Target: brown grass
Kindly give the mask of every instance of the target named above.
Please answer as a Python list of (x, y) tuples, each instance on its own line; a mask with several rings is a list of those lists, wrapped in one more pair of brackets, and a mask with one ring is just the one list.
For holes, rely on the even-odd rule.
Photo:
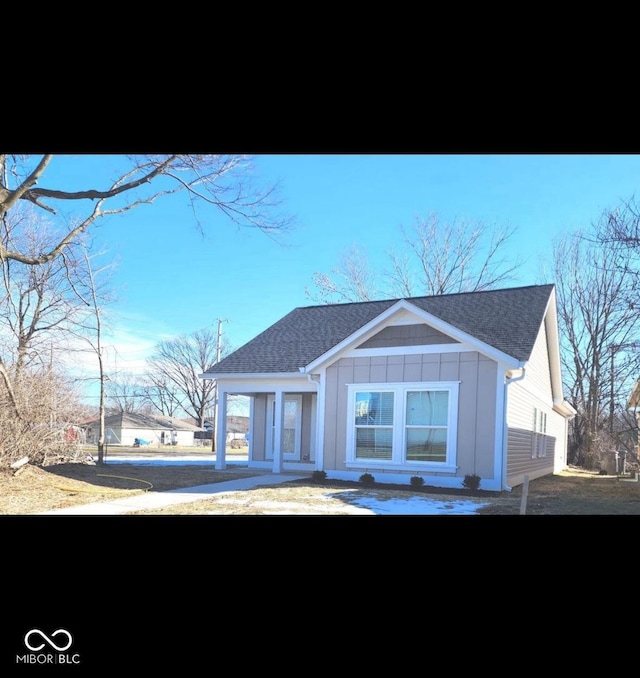
[[(79, 464), (58, 464), (41, 468), (28, 465), (14, 473), (0, 474), (0, 515), (29, 514), (138, 494), (148, 491), (163, 491), (223, 481), (258, 473), (244, 469), (218, 471), (203, 465), (161, 466), (118, 464), (99, 465)], [(420, 489), (377, 486), (367, 489), (356, 483), (328, 482), (322, 485), (297, 481), (274, 487), (263, 487), (248, 491), (224, 494), (143, 514), (187, 515), (204, 514), (262, 515), (285, 514), (345, 515), (363, 512), (352, 501), (355, 497), (374, 496), (379, 500), (414, 496), (418, 494), (443, 501), (468, 500), (482, 504), (476, 512), (480, 515), (519, 515), (521, 507), (522, 486), (516, 487), (511, 493), (473, 492), (426, 488)], [(526, 515), (640, 515), (640, 483), (624, 481), (612, 476), (602, 476), (579, 469), (572, 468), (560, 474), (530, 481), (526, 511)]]
[(256, 474), (248, 472), (221, 472), (200, 465), (166, 466), (111, 464), (101, 466), (78, 463), (64, 463), (41, 467), (26, 465), (14, 473), (0, 473), (0, 514), (30, 514), (77, 505), (92, 503), (154, 491), (158, 492), (229, 480)]

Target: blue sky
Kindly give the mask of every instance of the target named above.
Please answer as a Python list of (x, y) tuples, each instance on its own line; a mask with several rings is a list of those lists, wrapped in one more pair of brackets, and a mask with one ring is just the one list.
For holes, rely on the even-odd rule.
[[(296, 217), (296, 228), (277, 242), (257, 230), (239, 229), (214, 212), (199, 211), (206, 230), (202, 236), (185, 196), (174, 196), (100, 222), (92, 231), (96, 244), (106, 247), (117, 264), (113, 280), (119, 300), (111, 308), (113, 333), (109, 339), (108, 353), (119, 371), (140, 370), (157, 341), (215, 326), (218, 317), (226, 319), (223, 329), (228, 340), (235, 346), (242, 345), (295, 307), (313, 303), (305, 294), (315, 272), (328, 272), (337, 264), (340, 254), (355, 244), (366, 251), (374, 265), (385, 266), (389, 249), (399, 241), (399, 225), (410, 226), (416, 217), (436, 212), (441, 220), (474, 220), (498, 227), (516, 227), (508, 255), (526, 260), (515, 286), (553, 281), (544, 273), (541, 262), (550, 257), (552, 238), (596, 221), (601, 211), (633, 196), (640, 189), (640, 155), (299, 155), (254, 155), (255, 172), (264, 183), (280, 182), (284, 209)], [(58, 156), (40, 184), (52, 187), (86, 186), (86, 176), (104, 176), (122, 160), (117, 156)]]

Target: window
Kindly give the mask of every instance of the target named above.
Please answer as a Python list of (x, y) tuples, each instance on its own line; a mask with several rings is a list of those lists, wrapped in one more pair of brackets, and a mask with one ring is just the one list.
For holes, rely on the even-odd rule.
[(357, 391), (355, 397), (355, 459), (391, 460), (392, 456), (393, 422), (394, 418), (394, 392), (381, 392)]
[(547, 435), (546, 437), (547, 425), (547, 413), (544, 412), (534, 407), (533, 412), (532, 447), (531, 458), (537, 458), (546, 457)]
[(406, 396), (406, 413), (405, 460), (412, 461), (446, 462), (447, 438), (448, 406), (449, 395), (448, 391), (407, 391)]
[(347, 444), (347, 464), (354, 466), (369, 466), (377, 464), (398, 468), (453, 467), (445, 470), (455, 470), (458, 382), (431, 382), (427, 383), (348, 385), (349, 397)]

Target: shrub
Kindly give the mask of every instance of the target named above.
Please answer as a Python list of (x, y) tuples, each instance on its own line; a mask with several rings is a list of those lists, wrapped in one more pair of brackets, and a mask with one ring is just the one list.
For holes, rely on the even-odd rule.
[(425, 486), (424, 485), (424, 480), (422, 477), (418, 476), (412, 476), (410, 479), (410, 485), (416, 488)]
[(481, 481), (481, 477), (476, 474), (467, 474), (464, 478), (463, 483), (463, 487), (469, 490), (475, 491), (479, 489)]
[(325, 482), (327, 478), (327, 473), (323, 470), (316, 470), (312, 472), (311, 481), (314, 483), (321, 484)]
[(362, 484), (367, 486), (371, 486), (375, 483), (375, 479), (374, 476), (369, 473), (365, 473), (360, 476), (359, 480)]

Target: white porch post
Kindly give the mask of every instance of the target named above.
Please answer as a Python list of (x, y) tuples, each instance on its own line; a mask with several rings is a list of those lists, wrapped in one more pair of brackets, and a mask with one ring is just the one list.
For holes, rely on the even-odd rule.
[(216, 409), (215, 436), (216, 434), (216, 456), (215, 469), (222, 470), (226, 469), (226, 437), (227, 433), (226, 429), (227, 411), (227, 393), (224, 388), (220, 388), (218, 383), (218, 405)]
[(273, 450), (273, 473), (281, 473), (283, 460), (282, 451), (282, 429), (283, 421), (284, 399), (284, 392), (278, 389), (275, 393), (275, 405), (274, 418), (275, 420)]

